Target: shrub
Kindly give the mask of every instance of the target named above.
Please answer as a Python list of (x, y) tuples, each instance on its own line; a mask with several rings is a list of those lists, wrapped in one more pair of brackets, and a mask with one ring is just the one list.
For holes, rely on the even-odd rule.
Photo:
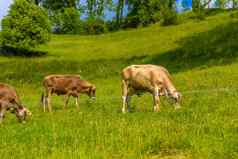
[(130, 15), (132, 16), (127, 16), (123, 22), (122, 27), (123, 28), (135, 28), (139, 26), (140, 24), (141, 26), (141, 23), (138, 15)]
[(54, 11), (53, 16), (51, 16), (51, 19), (53, 23), (53, 31), (54, 33), (65, 34), (78, 34), (82, 32), (82, 24), (80, 20), (80, 15), (78, 10), (74, 8), (63, 8), (65, 9), (61, 10)]
[(103, 20), (97, 19), (88, 19), (88, 20), (84, 22), (84, 27), (83, 27), (86, 34), (100, 34), (104, 33), (108, 31), (107, 26), (107, 25)]
[(1, 45), (4, 47), (11, 47), (16, 49), (25, 50), (30, 50), (41, 44), (43, 44), (50, 40), (50, 23), (47, 15), (45, 11), (41, 8), (40, 8), (36, 5), (26, 0), (15, 0), (13, 4), (11, 5), (10, 10), (7, 16), (4, 17), (2, 21)]
[(171, 25), (178, 24), (178, 21), (177, 14), (174, 10), (167, 7), (161, 7), (161, 9), (160, 13), (161, 17), (157, 19), (160, 19), (162, 25), (167, 26), (167, 25)]
[(177, 16), (174, 6), (174, 1), (154, 0), (149, 0), (141, 1), (131, 0), (133, 1), (129, 1), (129, 5), (131, 8), (128, 15), (125, 19), (124, 24), (122, 25), (124, 28), (131, 27), (146, 26), (152, 23), (153, 23), (160, 21), (162, 25), (171, 25), (176, 24), (178, 23)]

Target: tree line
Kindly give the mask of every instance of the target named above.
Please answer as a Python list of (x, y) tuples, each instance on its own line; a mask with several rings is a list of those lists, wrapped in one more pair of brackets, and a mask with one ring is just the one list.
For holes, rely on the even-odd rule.
[[(50, 33), (65, 34), (99, 34), (120, 29), (142, 27), (153, 23), (160, 22), (161, 25), (169, 25), (178, 23), (178, 15), (176, 11), (176, 0), (84, 0), (84, 4), (79, 0), (14, 0), (14, 2), (11, 6), (8, 15), (3, 18), (2, 23), (2, 28), (0, 41), (0, 45), (6, 47), (28, 50), (46, 42), (50, 39)], [(192, 11), (197, 18), (203, 18), (204, 11), (212, 1), (213, 0), (192, 0)], [(223, 9), (227, 3), (231, 3), (233, 8), (238, 8), (238, 0), (216, 0), (216, 5)], [(105, 11), (111, 11), (116, 16), (112, 19), (108, 20), (105, 17)], [(125, 6), (127, 6), (127, 12), (125, 15)], [(87, 15), (85, 18), (79, 18), (83, 15)]]
[[(41, 7), (45, 9), (48, 13), (53, 26), (52, 32), (62, 34), (98, 34), (103, 33), (109, 31), (113, 31), (121, 28), (125, 28), (143, 26), (162, 20), (163, 24), (167, 25), (167, 23), (176, 23), (175, 4), (175, 0), (110, 0), (87, 0), (83, 3), (79, 0), (33, 0), (32, 2)], [(105, 11), (109, 11), (115, 15), (114, 18), (109, 20), (105, 19)], [(127, 10), (128, 14), (124, 17), (125, 5), (129, 9)], [(81, 14), (87, 15), (84, 19), (80, 19)]]
[[(176, 0), (85, 0), (83, 4), (81, 0), (33, 0), (33, 3), (46, 9), (53, 25), (53, 32), (63, 34), (98, 34), (103, 33), (109, 31), (113, 31), (122, 28), (133, 28), (141, 26), (145, 26), (152, 23), (161, 22), (162, 25), (167, 25), (174, 24), (178, 23), (176, 11)], [(213, 0), (192, 0), (192, 5), (193, 11), (201, 16), (203, 11)], [(238, 6), (238, 0), (216, 0), (216, 7), (224, 8), (226, 3), (231, 3), (234, 8)], [(105, 11), (109, 11), (113, 12), (115, 16), (113, 19), (107, 20), (105, 18)], [(84, 19), (80, 19), (80, 15), (85, 14), (88, 16)], [(127, 15), (124, 14), (125, 6), (127, 6)]]

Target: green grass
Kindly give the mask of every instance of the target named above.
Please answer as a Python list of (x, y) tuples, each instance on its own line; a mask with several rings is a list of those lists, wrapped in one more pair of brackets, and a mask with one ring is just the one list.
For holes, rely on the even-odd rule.
[[(1, 159), (16, 158), (69, 159), (74, 158), (133, 159), (172, 159), (176, 158), (181, 159), (234, 159), (238, 158), (238, 60), (238, 19), (230, 16), (230, 12), (209, 16), (204, 21), (189, 20), (179, 25), (166, 27), (162, 27), (156, 24), (146, 28), (124, 31), (96, 36), (54, 36), (49, 44), (40, 48), (41, 51), (48, 51), (48, 56), (31, 58), (11, 57), (0, 57), (0, 81), (11, 84), (15, 86), (24, 104), (26, 104), (33, 113), (33, 117), (25, 124), (19, 124), (14, 116), (9, 112), (0, 128), (0, 153)], [(132, 101), (133, 113), (121, 114), (121, 91), (120, 72), (123, 67), (132, 64), (143, 64), (150, 63), (165, 66), (171, 72), (176, 87), (183, 93), (182, 110), (175, 110), (168, 100), (162, 98), (161, 113), (152, 113), (152, 99), (148, 93), (140, 98), (134, 97)], [(97, 100), (91, 103), (85, 95), (81, 99), (81, 112), (76, 111), (73, 99), (66, 111), (62, 109), (63, 102), (61, 97), (53, 97), (53, 114), (42, 112), (40, 105), (40, 96), (43, 89), (41, 83), (43, 76), (54, 73), (79, 73), (86, 79), (96, 84), (97, 88)], [(230, 88), (230, 91), (215, 91), (221, 88)]]

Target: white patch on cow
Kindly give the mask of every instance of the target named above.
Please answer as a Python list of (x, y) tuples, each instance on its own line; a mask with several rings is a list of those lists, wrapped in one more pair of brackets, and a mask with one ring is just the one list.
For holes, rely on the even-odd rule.
[(0, 118), (3, 118), (4, 114), (4, 112), (0, 112)]
[(174, 96), (177, 100), (180, 96), (180, 93), (179, 92), (175, 92), (174, 95)]
[(19, 117), (20, 116), (24, 116), (26, 111), (24, 107), (22, 110), (21, 108), (18, 112)]
[(126, 102), (127, 98), (127, 96), (122, 96), (123, 103), (124, 102)]
[(159, 90), (159, 88), (157, 86), (155, 89), (155, 96), (159, 96), (160, 95)]

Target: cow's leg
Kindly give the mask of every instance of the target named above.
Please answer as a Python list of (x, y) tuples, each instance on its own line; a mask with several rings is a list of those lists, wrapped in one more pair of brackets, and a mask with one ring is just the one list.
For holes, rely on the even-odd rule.
[(48, 111), (51, 112), (52, 112), (51, 99), (52, 93), (53, 93), (51, 89), (49, 91), (48, 89), (47, 99), (47, 103)]
[(5, 108), (1, 108), (0, 113), (0, 124), (1, 124), (5, 114), (6, 110)]
[(42, 100), (43, 104), (43, 112), (46, 112), (46, 107), (48, 104), (48, 92), (46, 91), (44, 96), (44, 93), (42, 98), (44, 99), (42, 99), (43, 101)]
[(70, 95), (66, 94), (65, 97), (65, 103), (63, 108), (65, 109), (67, 107), (70, 97)]
[(43, 112), (45, 112), (46, 104), (46, 97), (44, 96), (42, 100), (44, 101), (42, 101), (43, 105)]
[(129, 95), (127, 95), (126, 102), (128, 112), (132, 111), (131, 110), (130, 102), (131, 100), (131, 96)]
[(79, 96), (77, 96), (76, 99), (76, 106), (78, 110), (80, 109), (79, 102)]
[(128, 86), (125, 80), (122, 80), (122, 103), (123, 101), (122, 108), (122, 112), (125, 113), (126, 113), (127, 109), (126, 111), (129, 102), (128, 99)]
[(153, 97), (154, 105), (153, 110), (154, 108), (154, 112), (159, 112), (160, 110), (160, 106), (159, 108), (160, 103), (159, 92), (159, 88), (156, 87), (154, 91)]
[(159, 108), (160, 103), (160, 99), (159, 96), (153, 96), (154, 98), (154, 112), (160, 112), (160, 106)]

